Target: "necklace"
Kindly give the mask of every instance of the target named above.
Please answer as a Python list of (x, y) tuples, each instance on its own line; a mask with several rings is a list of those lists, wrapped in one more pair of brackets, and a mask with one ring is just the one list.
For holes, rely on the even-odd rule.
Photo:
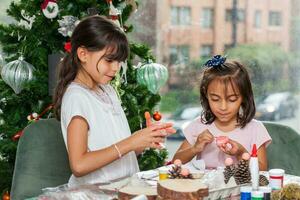
[(85, 84), (79, 79), (77, 79), (77, 82), (72, 82), (87, 90), (98, 100), (102, 103), (106, 104), (107, 105), (111, 108), (113, 113), (115, 114), (119, 114), (120, 112), (120, 106), (117, 105), (117, 102), (115, 102), (112, 100), (112, 96), (111, 92), (108, 91), (104, 86), (98, 85), (97, 85), (96, 89), (92, 89)]

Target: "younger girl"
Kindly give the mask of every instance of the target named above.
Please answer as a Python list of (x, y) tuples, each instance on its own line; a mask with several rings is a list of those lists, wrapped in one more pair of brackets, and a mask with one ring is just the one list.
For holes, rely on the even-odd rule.
[(59, 80), (54, 99), (56, 114), (61, 121), (62, 132), (68, 152), (70, 165), (73, 174), (69, 181), (69, 186), (73, 186), (85, 184), (91, 184), (99, 182), (106, 182), (131, 175), (139, 171), (138, 165), (135, 152), (140, 152), (146, 148), (160, 148), (159, 143), (164, 141), (165, 134), (174, 132), (170, 124), (154, 124), (131, 135), (128, 123), (120, 102), (113, 87), (108, 84), (116, 75), (120, 68), (120, 62), (125, 61), (129, 53), (128, 42), (124, 33), (112, 23), (103, 17), (97, 16), (93, 16), (85, 19), (78, 24), (73, 33), (71, 39), (71, 52), (63, 59), (60, 68)]
[[(195, 156), (199, 159), (204, 159), (207, 168), (215, 168), (219, 166), (224, 166), (225, 157), (232, 157), (235, 162), (240, 159), (244, 152), (251, 153), (251, 149), (255, 143), (258, 149), (259, 170), (267, 170), (267, 162), (266, 147), (271, 142), (271, 138), (263, 124), (253, 118), (255, 114), (255, 104), (251, 84), (248, 73), (244, 66), (237, 62), (226, 62), (226, 58), (219, 55), (214, 57), (205, 64), (205, 68), (202, 73), (202, 77), (200, 85), (200, 98), (203, 109), (201, 117), (197, 118), (188, 125), (183, 131), (186, 138), (181, 145), (174, 156), (173, 160), (180, 159), (184, 163), (188, 162)], [(220, 136), (226, 136), (229, 138), (228, 145), (224, 144), (219, 147), (216, 144), (216, 138)]]

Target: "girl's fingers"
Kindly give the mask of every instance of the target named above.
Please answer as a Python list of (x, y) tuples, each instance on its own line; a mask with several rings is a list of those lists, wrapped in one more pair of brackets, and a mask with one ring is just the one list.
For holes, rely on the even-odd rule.
[(159, 130), (159, 129), (163, 129), (172, 128), (173, 124), (171, 123), (162, 123), (158, 124), (152, 124), (150, 128), (152, 131)]
[(146, 127), (150, 127), (152, 125), (151, 116), (149, 112), (147, 110), (144, 114), (146, 121)]
[(151, 143), (150, 146), (150, 148), (160, 149), (163, 147), (158, 143)]
[(166, 128), (166, 132), (169, 134), (173, 134), (176, 133), (176, 128), (175, 130), (172, 126), (171, 128)]
[(158, 137), (157, 137), (153, 139), (153, 142), (156, 143), (163, 143), (164, 142), (164, 138)]
[(151, 136), (154, 137), (166, 137), (167, 135), (167, 133), (165, 129), (161, 130), (159, 130), (151, 132)]

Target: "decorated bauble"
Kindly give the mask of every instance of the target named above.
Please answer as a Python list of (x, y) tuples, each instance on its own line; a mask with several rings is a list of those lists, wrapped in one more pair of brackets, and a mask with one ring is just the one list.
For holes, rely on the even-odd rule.
[(159, 121), (162, 117), (161, 114), (157, 111), (153, 114), (153, 118), (155, 121)]
[(57, 20), (59, 24), (60, 28), (58, 28), (58, 32), (62, 34), (65, 37), (69, 36), (70, 38), (75, 28), (79, 23), (80, 22), (78, 18), (71, 15), (65, 15), (67, 16), (63, 16), (61, 20)]
[(149, 63), (142, 66), (137, 69), (137, 82), (142, 85), (146, 85), (149, 91), (150, 91), (154, 94), (156, 94), (159, 90), (166, 82), (168, 78), (168, 71), (166, 67), (160, 64), (156, 63)]
[(59, 12), (58, 3), (57, 5), (56, 0), (43, 0), (45, 1), (41, 4), (41, 8), (43, 13), (46, 18), (52, 19), (56, 17), (57, 17), (57, 16)]
[(3, 195), (2, 198), (2, 200), (10, 200), (10, 196), (7, 190)]
[(1, 76), (4, 82), (8, 84), (14, 91), (18, 95), (22, 90), (25, 84), (29, 82), (29, 81), (33, 79), (33, 73), (35, 69), (32, 65), (25, 61), (24, 61), (22, 55), (18, 60), (12, 61), (3, 66), (3, 67), (1, 71)]

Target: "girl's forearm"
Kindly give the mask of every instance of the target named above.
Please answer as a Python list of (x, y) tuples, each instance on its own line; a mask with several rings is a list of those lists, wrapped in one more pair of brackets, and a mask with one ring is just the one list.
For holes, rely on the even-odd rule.
[(176, 159), (180, 159), (182, 162), (184, 164), (192, 160), (197, 154), (202, 153), (198, 151), (192, 146), (193, 147), (189, 147), (185, 149), (177, 151), (173, 158), (172, 162), (174, 162)]
[(86, 152), (77, 159), (73, 159), (77, 161), (75, 162), (70, 162), (71, 164), (71, 168), (74, 175), (78, 177), (83, 176), (87, 174), (105, 166), (120, 158), (120, 155), (123, 156), (130, 152), (136, 150), (132, 148), (132, 144), (130, 138), (127, 138), (115, 144), (103, 149), (95, 151), (87, 152)]

